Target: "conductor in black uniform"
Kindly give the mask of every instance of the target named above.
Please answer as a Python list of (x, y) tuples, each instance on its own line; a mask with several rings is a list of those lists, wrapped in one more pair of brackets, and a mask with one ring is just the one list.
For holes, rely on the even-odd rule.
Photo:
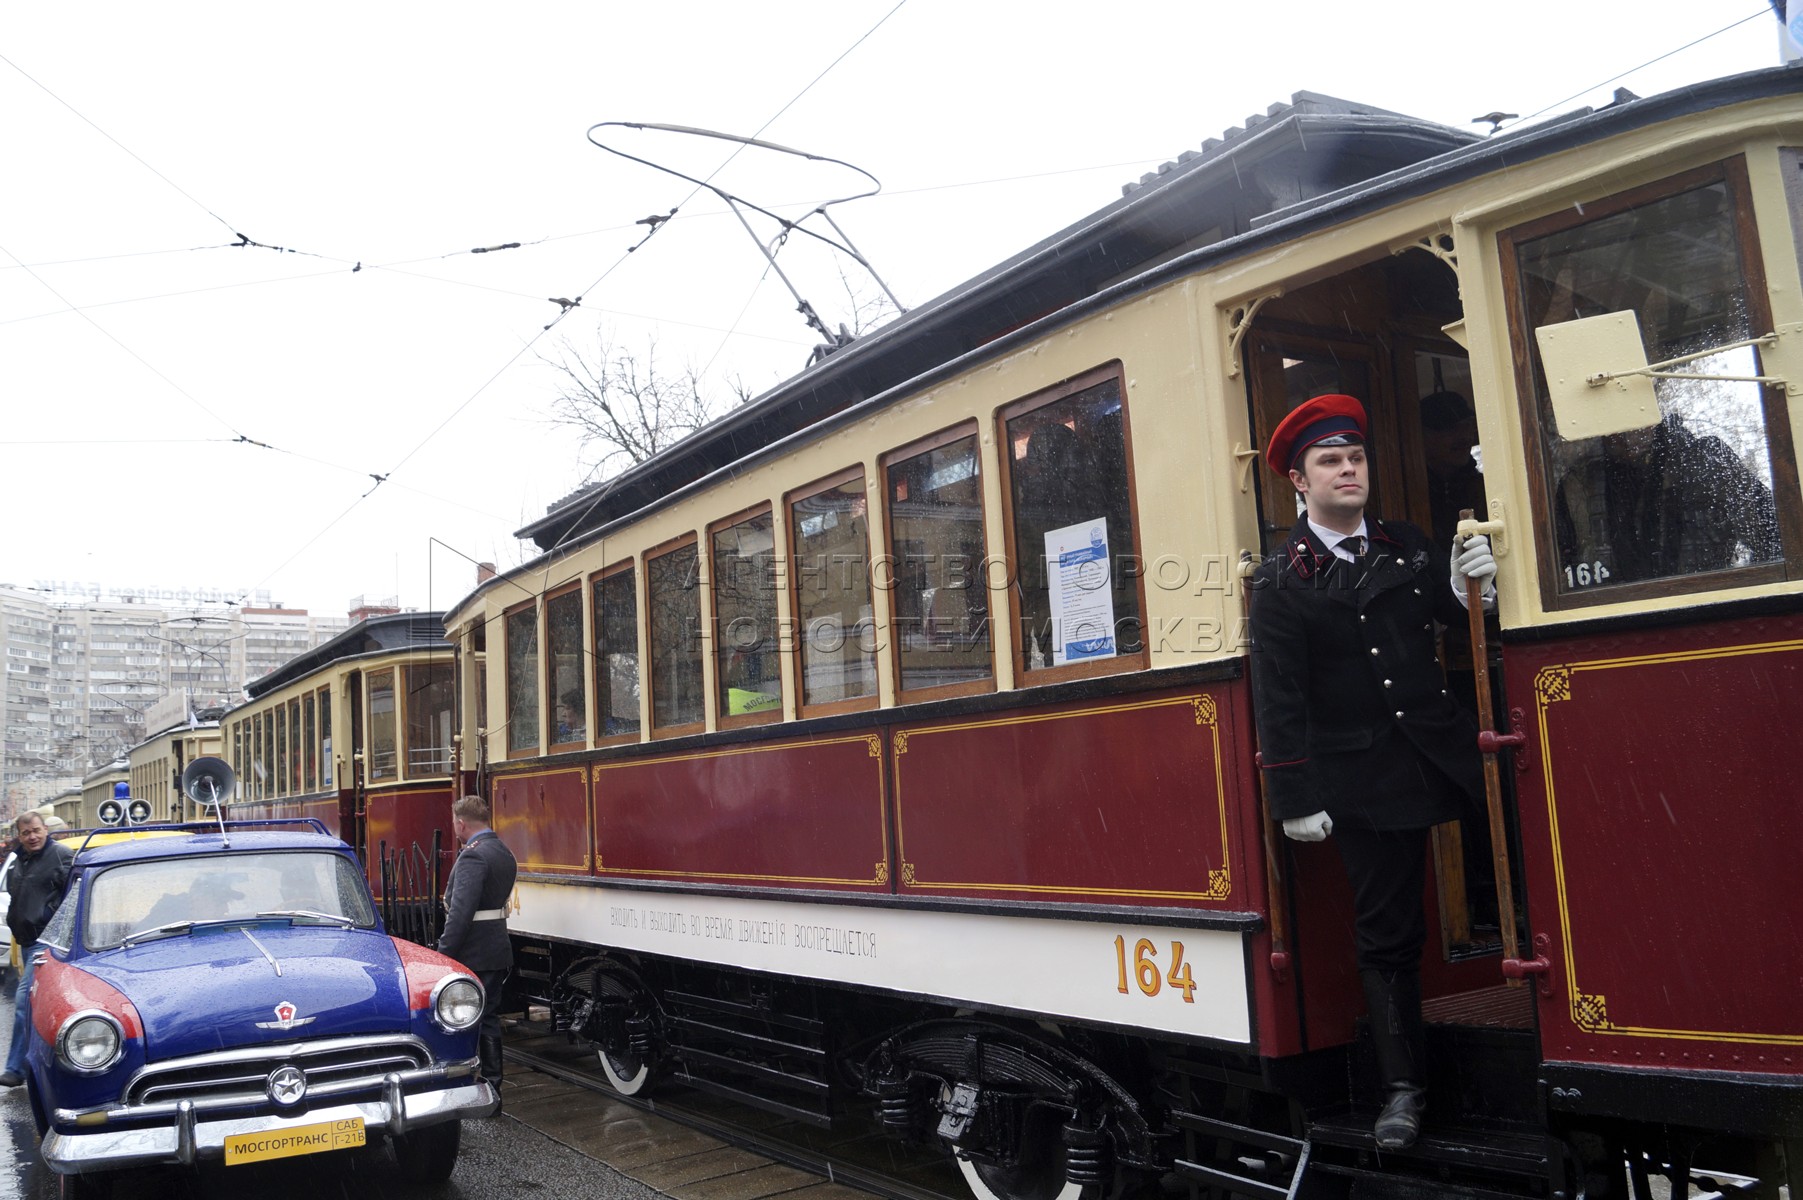
[(467, 794), (452, 804), (452, 830), (464, 844), (448, 880), (445, 900), (446, 918), (436, 949), (477, 973), (486, 994), (478, 1044), (482, 1076), (499, 1091), (502, 1081), (502, 1045), (498, 1008), (513, 959), (505, 916), (518, 869), (514, 856), (489, 826), (490, 810), (483, 798)]
[(1266, 463), (1292, 483), (1306, 508), (1287, 541), (1254, 575), (1251, 617), (1253, 694), (1269, 813), (1295, 841), (1335, 840), (1354, 893), (1356, 955), (1387, 1099), (1374, 1127), (1379, 1148), (1399, 1150), (1415, 1143), (1426, 1104), (1419, 964), (1427, 933), (1423, 899), (1428, 828), (1460, 817), (1483, 796), (1475, 722), (1449, 695), (1437, 653), (1436, 624), (1463, 623), (1466, 576), (1482, 580), (1486, 607), (1494, 606), (1494, 559), (1482, 535), (1456, 542), (1449, 577), (1448, 558), (1415, 525), (1369, 519), (1364, 406), (1350, 395), (1312, 398), (1288, 415), (1273, 434)]

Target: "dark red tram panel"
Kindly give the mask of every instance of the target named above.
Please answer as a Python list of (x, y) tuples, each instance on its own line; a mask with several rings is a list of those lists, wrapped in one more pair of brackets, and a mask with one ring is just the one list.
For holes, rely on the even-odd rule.
[(1542, 1037), (1547, 1060), (1610, 1065), (1803, 1074), (1803, 937), (1803, 890), (1796, 885), (1798, 847), (1803, 845), (1803, 805), (1798, 804), (1796, 712), (1803, 711), (1803, 619), (1786, 617), (1508, 646), (1505, 653), (1513, 725), (1529, 736), (1517, 759), (1525, 874), (1536, 946), (1553, 964), (1538, 988)]
[(568, 766), (495, 775), (492, 791), (493, 828), (514, 852), (521, 870), (550, 873), (587, 873), (593, 868), (589, 850), (592, 821), (588, 786), (589, 766)]
[(1144, 694), (899, 727), (892, 735), (901, 892), (908, 894), (1244, 910), (1262, 907), (1262, 871), (1253, 876), (1242, 832), (1244, 775), (1237, 765), (1251, 759), (1230, 686)]

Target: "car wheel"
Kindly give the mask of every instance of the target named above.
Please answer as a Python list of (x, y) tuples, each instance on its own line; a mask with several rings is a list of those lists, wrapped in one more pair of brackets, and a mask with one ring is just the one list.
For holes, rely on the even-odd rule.
[(390, 1139), (394, 1156), (402, 1176), (409, 1182), (419, 1184), (439, 1183), (448, 1179), (452, 1173), (460, 1145), (461, 1121), (451, 1121), (420, 1129), (408, 1134), (395, 1136)]

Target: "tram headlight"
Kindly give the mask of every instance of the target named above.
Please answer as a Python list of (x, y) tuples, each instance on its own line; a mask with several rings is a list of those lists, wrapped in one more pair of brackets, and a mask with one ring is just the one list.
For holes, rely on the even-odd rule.
[(439, 983), (434, 992), (432, 1006), (435, 1021), (448, 1032), (465, 1032), (481, 1020), (484, 998), (481, 986), (474, 980), (466, 976), (455, 975), (448, 977)]
[(109, 1015), (91, 1011), (76, 1014), (64, 1022), (56, 1040), (56, 1055), (68, 1069), (81, 1074), (96, 1074), (104, 1071), (119, 1061), (123, 1048), (123, 1038), (117, 1021)]

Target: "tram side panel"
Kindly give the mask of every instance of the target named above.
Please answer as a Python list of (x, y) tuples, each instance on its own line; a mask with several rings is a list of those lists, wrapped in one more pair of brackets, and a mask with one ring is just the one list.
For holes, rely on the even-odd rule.
[[(1514, 644), (1504, 649), (1513, 724), (1529, 739), (1516, 757), (1529, 910), (1535, 939), (1522, 955), (1543, 954), (1551, 967), (1537, 982), (1540, 1025), (1547, 1062), (1597, 1067), (1803, 1075), (1803, 1022), (1794, 998), (1803, 979), (1803, 894), (1794, 886), (1796, 847), (1803, 842), (1803, 808), (1796, 804), (1795, 714), (1803, 709), (1803, 617), (1789, 615)], [(1608, 1076), (1601, 1074), (1568, 1095), (1598, 1092)]]

